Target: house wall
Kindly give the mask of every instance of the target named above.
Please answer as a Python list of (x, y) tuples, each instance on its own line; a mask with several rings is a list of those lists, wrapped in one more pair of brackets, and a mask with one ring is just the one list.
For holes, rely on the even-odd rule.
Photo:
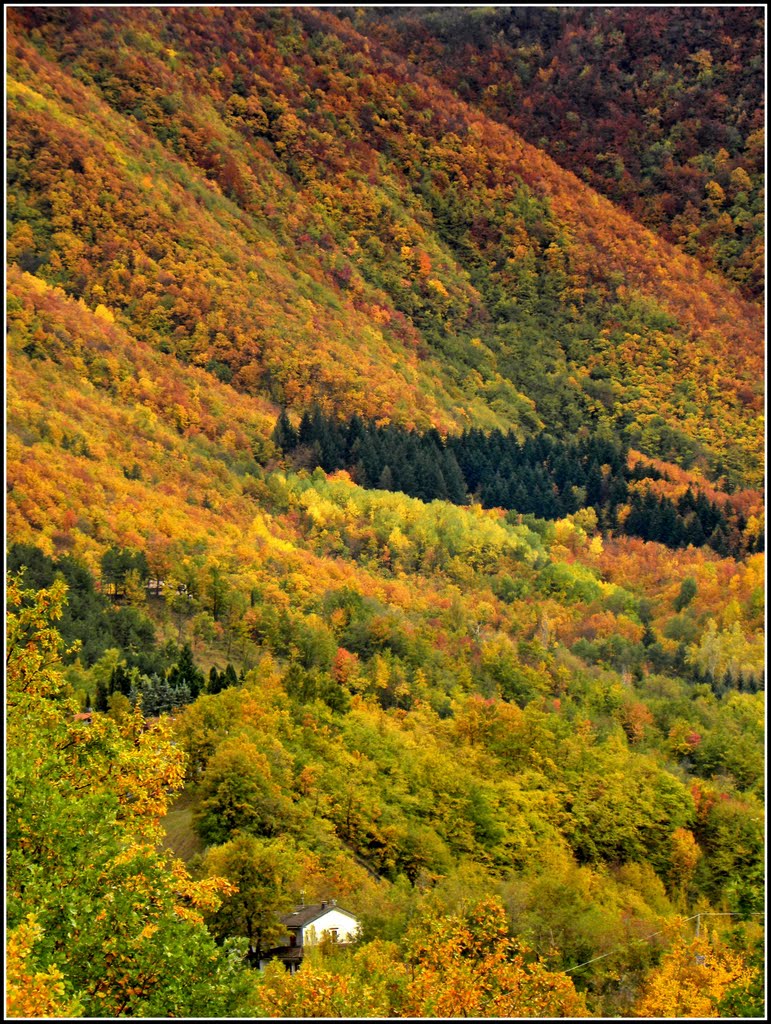
[(355, 920), (334, 907), (331, 907), (321, 916), (301, 929), (302, 936), (301, 941), (303, 945), (313, 945), (321, 941), (323, 931), (338, 929), (337, 938), (339, 942), (345, 942), (353, 939), (358, 929), (358, 924)]

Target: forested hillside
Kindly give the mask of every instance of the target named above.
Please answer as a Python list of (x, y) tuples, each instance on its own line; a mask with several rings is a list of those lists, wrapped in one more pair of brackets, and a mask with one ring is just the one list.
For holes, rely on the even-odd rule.
[[(8, 20), (7, 520), (8, 616), (8, 1009), (11, 1016), (364, 1017), (763, 1016), (764, 586), (763, 323), (745, 253), (729, 264), (673, 248), (675, 212), (649, 211), (647, 178), (628, 176), (624, 211), (522, 137), (508, 106), (492, 106), (487, 81), (540, 32), (543, 54), (559, 51), (571, 19), (553, 14), (490, 39), (499, 14), (335, 13), (328, 9), (14, 8)], [(283, 941), (277, 918), (301, 901), (336, 900), (363, 924), (352, 947), (324, 940), (292, 975), (277, 962), (257, 971), (256, 955)], [(668, 36), (661, 48), (656, 94), (680, 90)], [(697, 14), (650, 12), (649, 36), (663, 17), (697, 35)], [(737, 53), (756, 53), (752, 23), (731, 22)], [(575, 33), (575, 58), (599, 45), (592, 20)], [(464, 86), (454, 80), (456, 56), (473, 54)], [(746, 110), (759, 84), (747, 72)]]
[(325, 408), (442, 429), (461, 426), (511, 427), (522, 437), (542, 429), (568, 434), (586, 423), (606, 422), (642, 452), (726, 477), (731, 487), (759, 483), (762, 334), (759, 310), (613, 207), (508, 129), (484, 117), (323, 11), (181, 11), (171, 19), (161, 11), (28, 10), (10, 38), (10, 172), (11, 256), (23, 268), (116, 315), (133, 335), (219, 376), (239, 389), (300, 410), (317, 399)]
[(360, 10), (353, 15), (355, 24), (451, 87), (465, 101), (511, 127), (668, 240), (737, 283), (749, 298), (763, 298), (764, 249), (763, 190), (764, 117), (763, 66), (764, 23), (760, 7), (681, 7), (658, 13), (646, 8), (586, 7), (537, 9), (524, 7)]

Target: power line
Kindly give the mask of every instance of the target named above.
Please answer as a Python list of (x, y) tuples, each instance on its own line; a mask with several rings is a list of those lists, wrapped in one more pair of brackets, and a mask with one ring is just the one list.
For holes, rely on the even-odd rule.
[[(765, 912), (753, 912), (746, 914), (735, 912), (701, 912), (693, 915), (684, 919), (683, 923), (693, 920), (697, 920), (697, 925), (696, 936), (699, 937), (700, 923), (701, 917), (714, 916), (737, 916), (741, 917), (756, 916), (765, 916)], [(626, 943), (615, 947), (609, 952), (602, 954), (576, 966), (564, 970), (563, 973), (570, 973), (599, 960), (612, 955), (616, 952), (631, 945), (631, 943)], [(662, 928), (648, 935), (633, 941), (642, 942), (646, 941), (669, 930), (667, 928)]]

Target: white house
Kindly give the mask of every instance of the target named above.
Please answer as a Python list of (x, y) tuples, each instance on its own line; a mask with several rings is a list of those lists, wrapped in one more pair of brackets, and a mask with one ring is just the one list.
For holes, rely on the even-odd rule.
[(337, 906), (335, 900), (297, 907), (293, 912), (281, 918), (281, 923), (286, 927), (288, 934), (288, 943), (264, 952), (258, 964), (261, 970), (271, 959), (280, 959), (293, 974), (302, 961), (304, 949), (317, 944), (326, 938), (330, 938), (335, 942), (343, 944), (353, 941), (359, 930), (359, 923), (353, 914)]

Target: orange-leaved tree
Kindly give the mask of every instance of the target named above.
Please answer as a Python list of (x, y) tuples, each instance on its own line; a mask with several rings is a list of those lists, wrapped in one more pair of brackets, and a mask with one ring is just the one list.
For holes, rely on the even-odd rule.
[(583, 996), (576, 992), (572, 980), (564, 974), (547, 970), (527, 948), (509, 937), (505, 913), (500, 903), (494, 899), (485, 899), (464, 916), (426, 917), (413, 931), (409, 952), (412, 973), (404, 1016), (463, 1017), (579, 1017), (588, 1015)]
[(747, 966), (741, 956), (707, 936), (701, 936), (689, 941), (681, 938), (650, 973), (642, 993), (635, 1007), (635, 1016), (660, 1018), (677, 1017), (705, 1018), (722, 1016), (721, 1003), (732, 990), (752, 988), (757, 970)]

